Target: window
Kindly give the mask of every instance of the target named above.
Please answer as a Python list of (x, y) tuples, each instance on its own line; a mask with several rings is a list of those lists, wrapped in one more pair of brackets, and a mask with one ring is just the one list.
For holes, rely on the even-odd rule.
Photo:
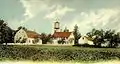
[(32, 42), (33, 43), (35, 43), (33, 39)]
[(30, 39), (29, 42), (30, 44)]
[(84, 41), (84, 36), (83, 39)]
[(22, 37), (18, 38), (21, 39), (21, 38)]
[(32, 42), (33, 43), (34, 43), (33, 39)]

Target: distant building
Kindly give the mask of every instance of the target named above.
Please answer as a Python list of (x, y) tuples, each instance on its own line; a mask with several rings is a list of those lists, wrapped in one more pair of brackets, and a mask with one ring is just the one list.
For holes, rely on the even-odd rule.
[(82, 36), (79, 40), (79, 44), (85, 44), (94, 45), (93, 40), (92, 42), (93, 39), (89, 37), (86, 36)]
[(108, 39), (104, 39), (104, 43), (101, 43), (101, 46), (104, 47), (109, 47), (109, 45), (110, 41)]
[[(74, 37), (72, 32), (55, 32), (53, 35), (53, 43), (55, 44), (72, 44), (73, 46), (74, 42)], [(63, 41), (60, 43), (59, 42), (59, 41)]]
[(33, 44), (39, 43), (40, 44), (41, 43), (42, 45), (42, 40), (40, 38), (40, 34), (37, 33), (33, 31), (21, 29), (18, 31), (17, 31), (14, 37), (14, 42), (16, 43), (20, 43)]
[[(53, 44), (71, 44), (73, 45), (74, 43), (74, 37), (72, 32), (69, 32), (69, 30), (65, 30), (63, 33), (60, 29), (60, 24), (57, 20), (54, 24), (54, 32), (52, 36), (53, 38)], [(62, 43), (60, 43), (60, 42), (61, 42)]]

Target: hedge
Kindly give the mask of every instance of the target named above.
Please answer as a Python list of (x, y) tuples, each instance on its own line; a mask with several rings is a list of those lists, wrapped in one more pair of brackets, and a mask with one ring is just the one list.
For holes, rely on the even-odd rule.
[(108, 49), (92, 48), (83, 48), (77, 47), (79, 48), (71, 47), (48, 47), (40, 46), (42, 47), (38, 46), (40, 47), (36, 46), (0, 46), (0, 60), (25, 60), (40, 61), (79, 61), (77, 62), (84, 61), (94, 61), (105, 60), (120, 59), (120, 50), (118, 49), (111, 49), (113, 48)]

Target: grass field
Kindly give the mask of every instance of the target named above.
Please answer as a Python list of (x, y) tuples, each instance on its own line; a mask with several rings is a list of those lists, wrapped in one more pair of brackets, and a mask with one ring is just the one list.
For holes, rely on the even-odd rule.
[(76, 62), (91, 62), (102, 61), (115, 60), (119, 60), (120, 58), (120, 48), (97, 48), (81, 47), (75, 47), (68, 45), (69, 46), (56, 45), (58, 46), (52, 45), (16, 45), (2, 46), (1, 44), (0, 51), (0, 59), (1, 61), (6, 60), (21, 60), (19, 61), (23, 60), (38, 61), (47, 61), (62, 62), (60, 61), (64, 62), (68, 61), (69, 63), (69, 61)]
[(48, 62), (44, 61), (46, 62), (42, 62), (34, 61), (36, 62), (32, 61), (4, 61), (0, 62), (0, 64), (120, 64), (120, 61), (116, 60), (112, 60), (110, 61), (106, 61), (92, 62)]
[[(27, 47), (41, 49), (55, 49), (62, 50), (60, 49), (67, 50), (78, 50), (91, 51), (109, 51), (114, 52), (112, 51), (116, 52), (120, 52), (120, 48), (96, 48), (82, 47), (78, 47), (70, 45), (23, 45), (25, 46), (20, 45), (19, 47)], [(15, 46), (13, 47), (17, 47), (19, 46)]]

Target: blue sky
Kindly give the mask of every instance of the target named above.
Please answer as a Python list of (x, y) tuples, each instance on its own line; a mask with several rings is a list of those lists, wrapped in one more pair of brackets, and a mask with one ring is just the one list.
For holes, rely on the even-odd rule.
[(76, 23), (79, 27), (79, 31), (83, 34), (90, 31), (93, 28), (102, 29), (100, 28), (107, 29), (115, 29), (116, 31), (120, 31), (119, 26), (120, 28), (120, 0), (0, 0), (0, 18), (4, 19), (8, 24), (11, 28), (16, 29), (20, 26), (24, 26), (29, 29), (32, 30), (34, 30), (40, 33), (44, 33), (42, 32), (48, 33), (52, 33), (53, 31), (53, 23), (58, 16), (61, 25), (61, 29), (64, 29), (65, 26), (69, 28), (71, 32), (73, 29), (75, 24), (76, 26)]

